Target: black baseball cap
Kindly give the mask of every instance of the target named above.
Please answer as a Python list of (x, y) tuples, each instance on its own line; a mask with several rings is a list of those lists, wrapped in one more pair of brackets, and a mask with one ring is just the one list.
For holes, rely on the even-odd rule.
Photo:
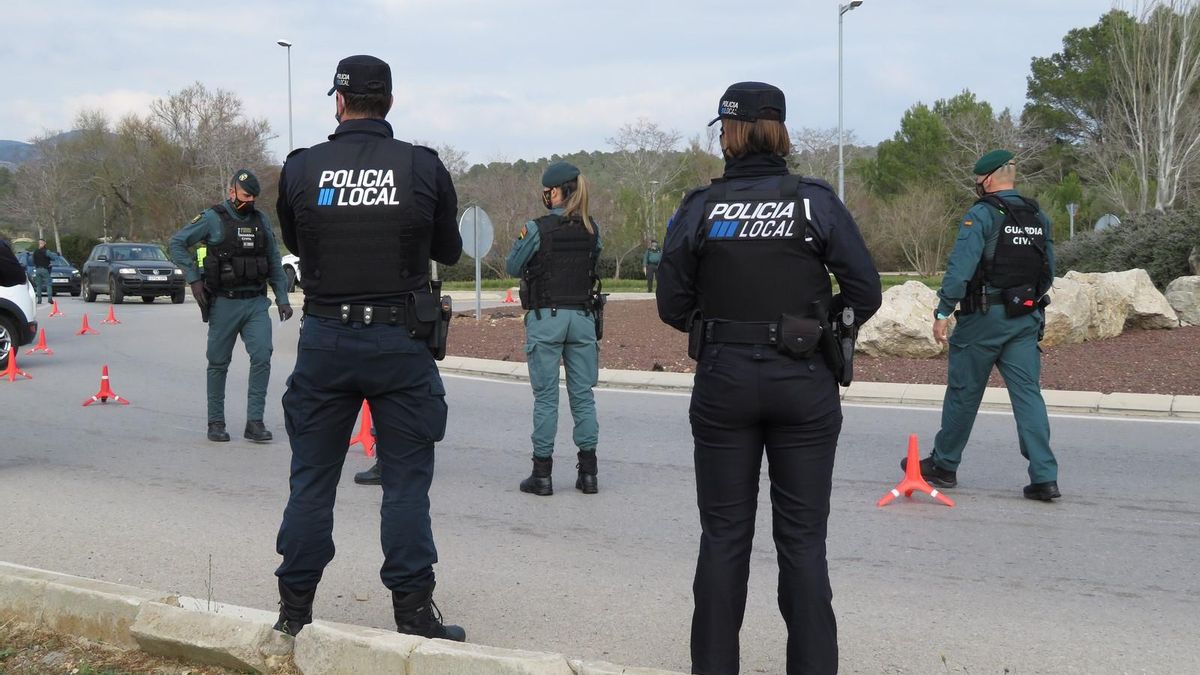
[(335, 91), (358, 94), (391, 94), (392, 90), (391, 70), (389, 65), (380, 59), (367, 55), (357, 55), (343, 58), (338, 64), (333, 86), (326, 95), (332, 95)]
[(785, 118), (785, 96), (779, 88), (769, 84), (751, 81), (735, 83), (728, 88), (720, 100), (717, 116), (707, 126), (711, 126), (721, 119), (730, 119), (753, 122), (759, 119), (772, 120), (783, 122)]

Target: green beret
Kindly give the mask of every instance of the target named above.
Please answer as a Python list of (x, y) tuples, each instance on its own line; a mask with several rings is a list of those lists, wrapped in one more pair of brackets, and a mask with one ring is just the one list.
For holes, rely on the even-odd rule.
[(253, 196), (258, 196), (261, 191), (260, 184), (254, 173), (248, 169), (240, 169), (233, 175), (233, 182), (237, 184), (244, 191)]
[(973, 167), (974, 174), (981, 176), (989, 174), (995, 171), (1015, 157), (1013, 153), (1009, 151), (1001, 149), (997, 149), (989, 152), (980, 157)]
[(576, 178), (580, 175), (579, 169), (570, 163), (564, 161), (560, 161), (552, 164), (547, 167), (542, 176), (541, 182), (544, 187), (549, 188), (560, 186)]

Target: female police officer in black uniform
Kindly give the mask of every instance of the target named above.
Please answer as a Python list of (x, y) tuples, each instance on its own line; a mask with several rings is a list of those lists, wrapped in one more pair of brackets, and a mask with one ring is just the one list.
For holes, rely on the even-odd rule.
[(780, 610), (788, 628), (787, 673), (832, 673), (837, 671), (836, 623), (832, 608), (825, 545), (834, 455), (842, 420), (837, 382), (819, 348), (821, 323), (832, 302), (829, 271), (837, 278), (844, 304), (854, 309), (859, 325), (873, 314), (881, 303), (879, 276), (855, 222), (826, 182), (788, 174), (786, 162), (790, 147), (785, 126), (785, 99), (780, 89), (757, 81), (732, 84), (720, 101), (721, 144), (726, 163), (723, 177), (686, 195), (668, 232), (659, 271), (658, 310), (664, 323), (688, 331), (698, 363), (690, 409), (702, 536), (694, 586), (695, 606), (691, 638), (692, 672), (714, 675), (739, 672), (739, 634), (744, 612), (763, 446), (769, 461), (774, 538), (778, 549)]

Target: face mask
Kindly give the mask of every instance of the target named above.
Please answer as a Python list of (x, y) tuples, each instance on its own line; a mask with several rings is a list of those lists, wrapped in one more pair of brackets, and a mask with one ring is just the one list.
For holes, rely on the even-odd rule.
[(244, 214), (253, 210), (254, 206), (254, 201), (241, 201), (236, 196), (230, 201), (239, 214)]

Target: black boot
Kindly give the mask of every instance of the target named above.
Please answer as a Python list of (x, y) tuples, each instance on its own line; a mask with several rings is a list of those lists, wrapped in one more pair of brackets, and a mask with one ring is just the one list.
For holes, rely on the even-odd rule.
[(364, 471), (355, 473), (354, 482), (361, 485), (382, 485), (381, 471), (378, 459), (372, 467)]
[(1029, 499), (1049, 502), (1062, 497), (1056, 481), (1047, 481), (1049, 482), (1033, 483), (1024, 487), (1023, 492), (1024, 496)]
[(393, 592), (393, 609), (398, 632), (430, 638), (438, 638), (464, 642), (466, 637), (465, 630), (458, 625), (444, 625), (440, 611), (432, 599), (433, 585), (427, 589), (410, 593)]
[(580, 490), (585, 494), (594, 494), (598, 493), (597, 471), (597, 461), (595, 449), (588, 451), (580, 451), (577, 455), (579, 461), (577, 465), (578, 476), (575, 488)]
[(279, 580), (278, 586), (280, 594), (280, 615), (273, 629), (294, 637), (301, 631), (304, 626), (312, 623), (312, 605), (315, 594), (315, 588), (307, 593), (297, 593), (285, 585), (283, 581)]
[(256, 442), (270, 442), (273, 438), (273, 434), (265, 426), (262, 420), (248, 420), (244, 432), (244, 438)]
[(531, 475), (520, 483), (521, 492), (531, 493), (540, 496), (549, 496), (553, 494), (552, 475), (553, 457), (541, 458), (533, 456), (533, 469)]
[[(920, 460), (919, 464), (921, 473), (924, 480), (934, 487), (949, 489), (957, 487), (956, 472), (944, 469), (936, 465), (932, 455)], [(907, 458), (902, 458), (900, 465), (902, 471), (906, 471), (907, 465)]]
[(225, 422), (221, 421), (209, 421), (208, 426), (207, 437), (209, 441), (218, 442), (226, 442), (230, 441), (230, 436), (227, 431), (225, 426)]

